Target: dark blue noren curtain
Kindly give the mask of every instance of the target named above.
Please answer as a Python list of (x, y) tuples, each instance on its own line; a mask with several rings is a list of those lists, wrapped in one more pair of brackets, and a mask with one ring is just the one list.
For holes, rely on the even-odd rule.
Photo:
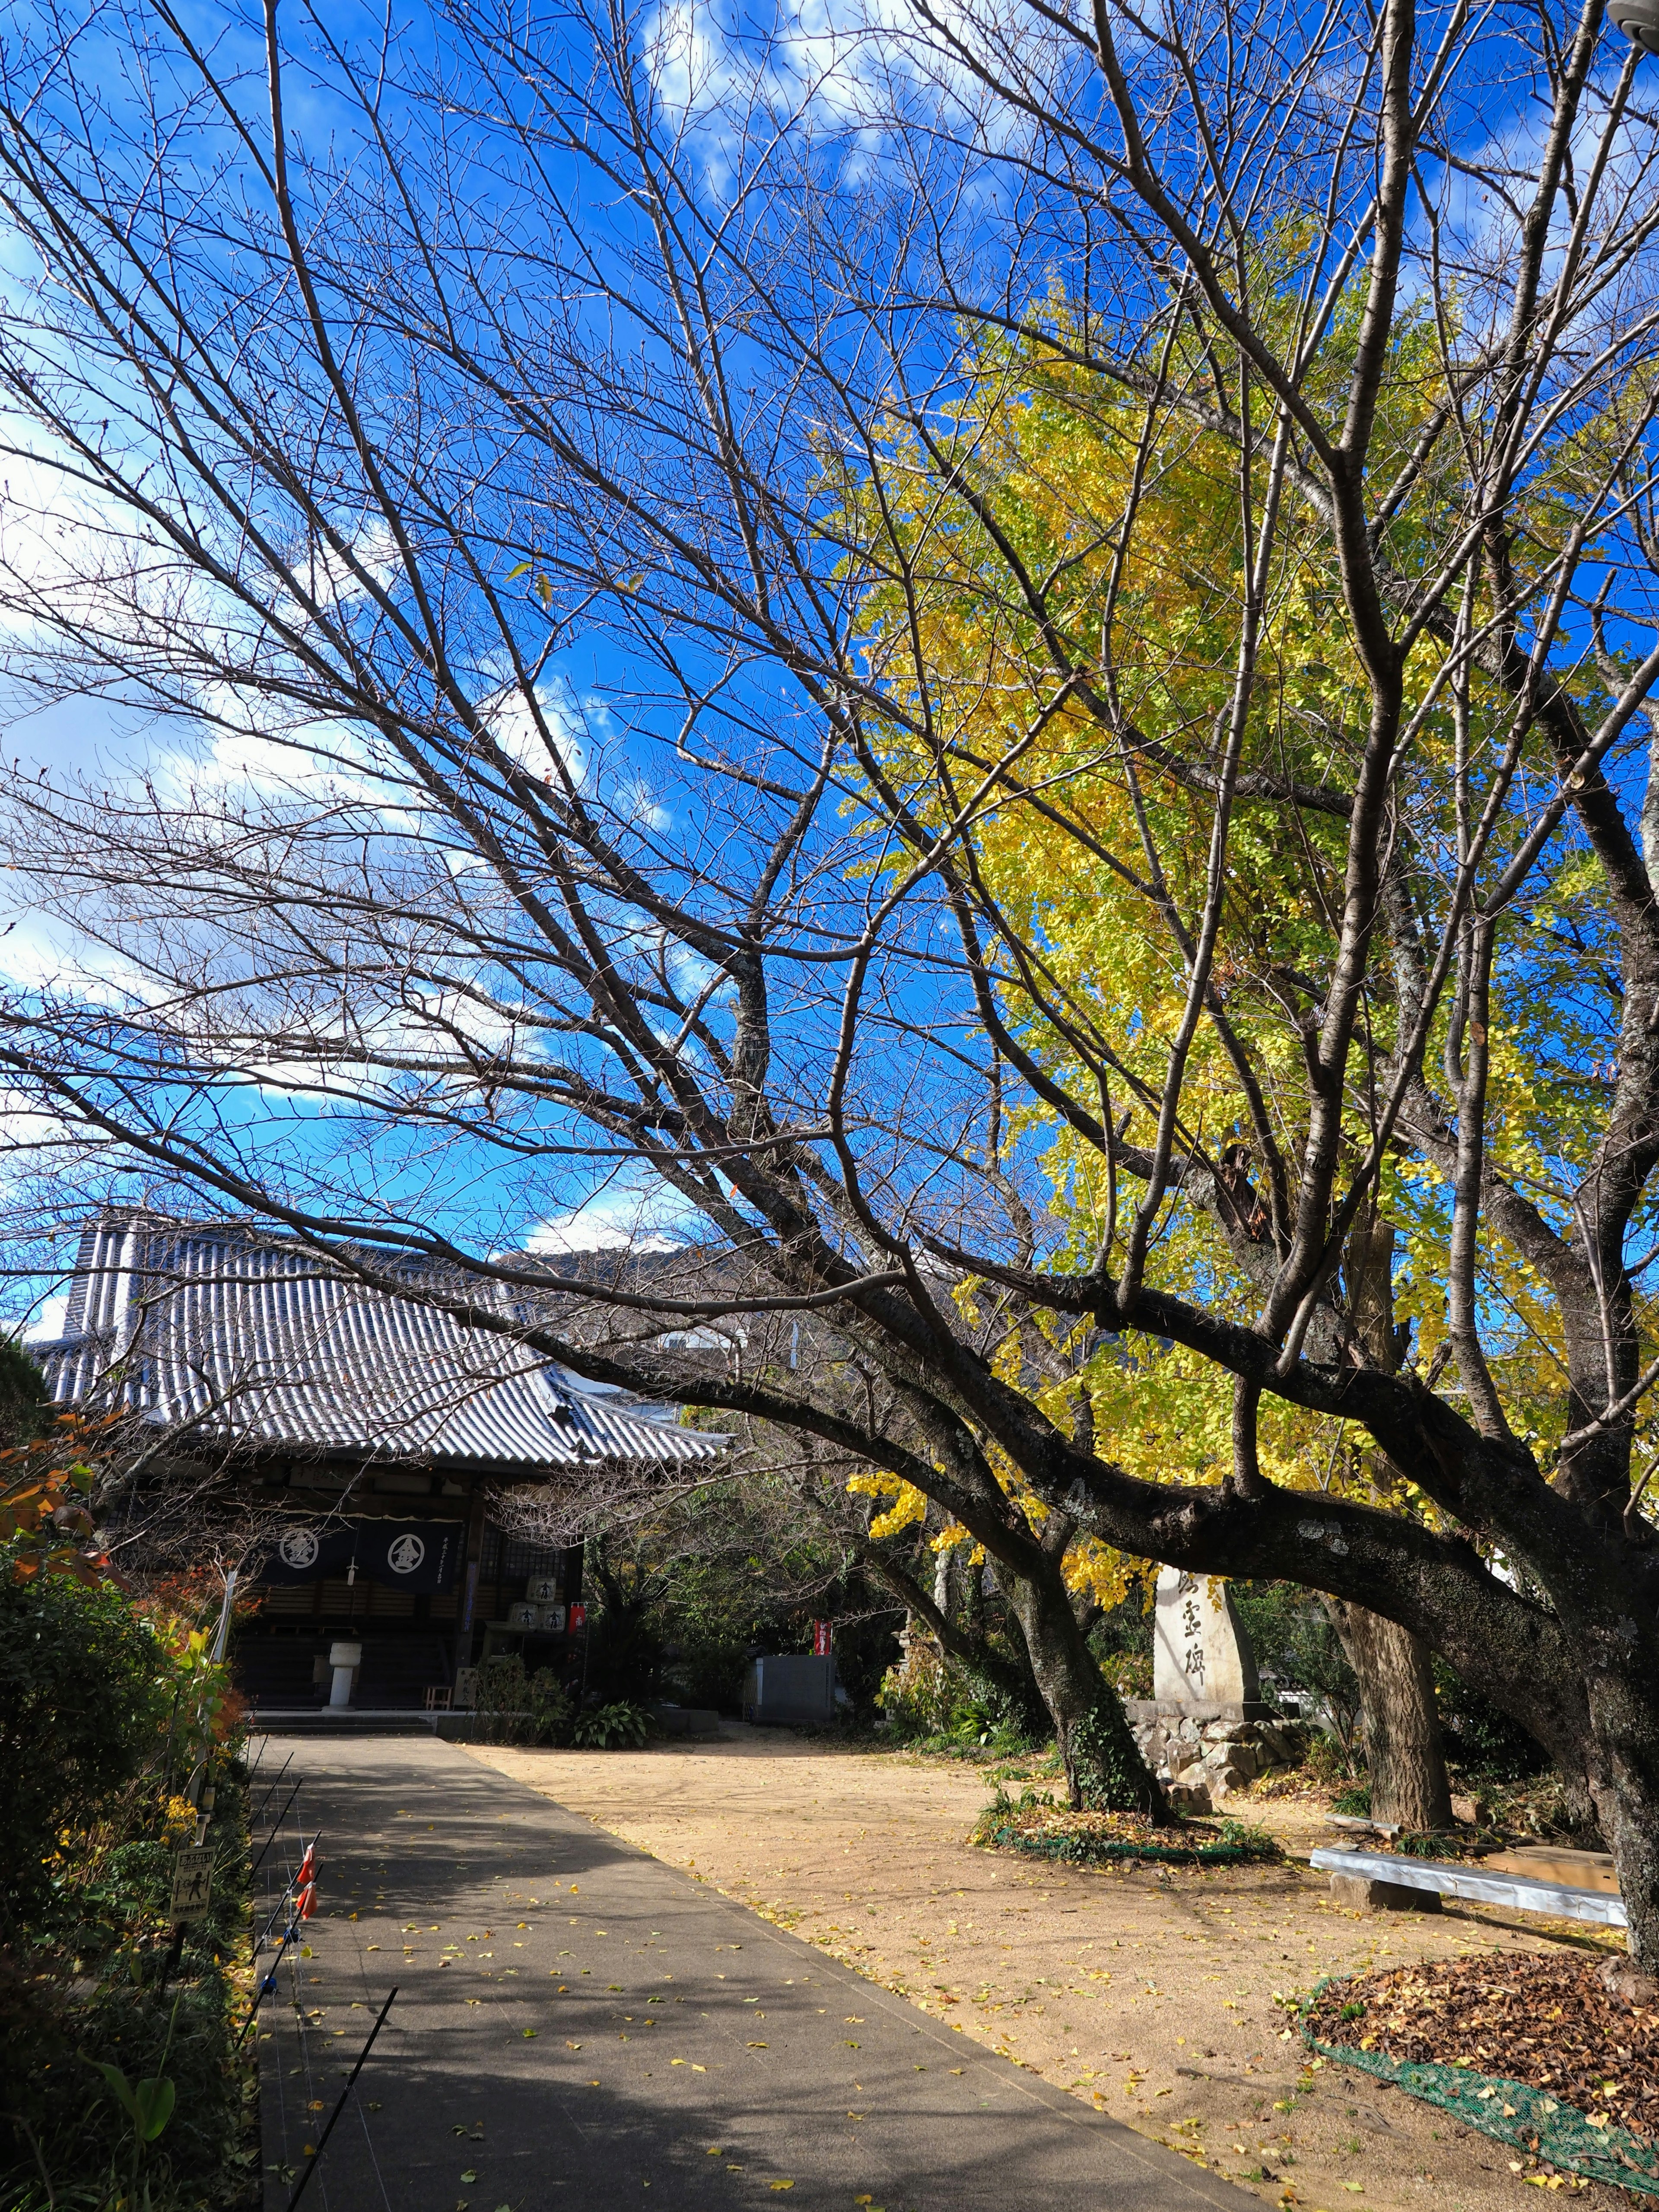
[(283, 1531), (265, 1562), (259, 1578), (269, 1585), (292, 1585), (345, 1576), (354, 1560), (359, 1575), (414, 1593), (447, 1590), (454, 1583), (465, 1551), (465, 1524), (460, 1522), (420, 1522), (386, 1518), (312, 1526), (296, 1523)]

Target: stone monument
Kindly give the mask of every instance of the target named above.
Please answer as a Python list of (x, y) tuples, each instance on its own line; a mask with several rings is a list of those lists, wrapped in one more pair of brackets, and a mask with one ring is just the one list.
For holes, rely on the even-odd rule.
[(1127, 1716), (1144, 1753), (1179, 1810), (1204, 1812), (1272, 1765), (1295, 1756), (1298, 1747), (1295, 1728), (1269, 1722), (1249, 1642), (1223, 1579), (1161, 1568), (1155, 1590), (1153, 1698), (1126, 1701)]
[(1257, 1717), (1263, 1711), (1254, 1654), (1224, 1581), (1164, 1567), (1155, 1587), (1153, 1702), (1181, 1707), (1183, 1715), (1218, 1720)]

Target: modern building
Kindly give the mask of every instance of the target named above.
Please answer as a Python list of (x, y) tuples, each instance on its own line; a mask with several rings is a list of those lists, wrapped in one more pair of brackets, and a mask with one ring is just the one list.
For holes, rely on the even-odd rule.
[[(236, 1640), (238, 1677), (257, 1706), (291, 1710), (340, 1700), (337, 1647), (362, 1646), (346, 1691), (353, 1705), (384, 1710), (447, 1702), (460, 1671), (497, 1650), (520, 1650), (528, 1665), (573, 1663), (582, 1625), (580, 1547), (540, 1547), (493, 1523), (490, 1504), (504, 1489), (548, 1484), (574, 1468), (611, 1465), (674, 1470), (719, 1456), (726, 1439), (681, 1424), (673, 1410), (580, 1380), (523, 1341), (537, 1315), (521, 1293), (420, 1261), (398, 1264), (396, 1291), (354, 1279), (349, 1253), (319, 1255), (295, 1239), (250, 1225), (185, 1224), (140, 1210), (108, 1209), (82, 1234), (59, 1339), (33, 1345), (59, 1406), (127, 1417), (124, 1456), (180, 1482), (197, 1475), (234, 1492), (260, 1606)], [(471, 1326), (445, 1309), (444, 1298), (484, 1305), (499, 1324)]]

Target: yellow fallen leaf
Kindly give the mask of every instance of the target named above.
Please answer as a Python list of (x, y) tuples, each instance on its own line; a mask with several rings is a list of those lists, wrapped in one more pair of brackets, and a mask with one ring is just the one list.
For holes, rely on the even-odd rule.
[(769, 2047), (766, 2042), (751, 2040), (746, 2044), (746, 2047), (752, 2049), (766, 2049)]
[(706, 2074), (707, 2068), (694, 2062), (690, 2064), (690, 2070)]
[(776, 2191), (792, 2189), (794, 2185), (793, 2179), (780, 2179), (772, 2181), (769, 2185), (772, 2191)]

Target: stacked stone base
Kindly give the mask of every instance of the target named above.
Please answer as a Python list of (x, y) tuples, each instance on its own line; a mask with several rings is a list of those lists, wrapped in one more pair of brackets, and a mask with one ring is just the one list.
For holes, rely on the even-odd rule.
[(1269, 1718), (1267, 1705), (1184, 1705), (1151, 1700), (1129, 1700), (1125, 1706), (1137, 1742), (1175, 1809), (1188, 1813), (1211, 1813), (1272, 1768), (1298, 1764), (1305, 1748), (1305, 1729), (1299, 1723)]

